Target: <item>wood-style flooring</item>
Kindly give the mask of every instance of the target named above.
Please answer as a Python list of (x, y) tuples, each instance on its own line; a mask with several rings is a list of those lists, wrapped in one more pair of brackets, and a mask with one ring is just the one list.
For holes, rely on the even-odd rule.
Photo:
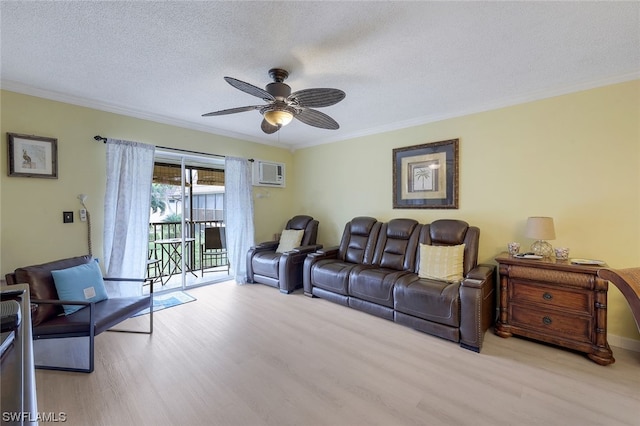
[[(640, 425), (640, 354), (614, 347), (615, 364), (601, 367), (580, 354), (515, 337), (503, 340), (488, 330), (481, 354), (465, 350), (455, 344), (322, 299), (304, 297), (300, 290), (288, 296), (271, 287), (227, 282), (188, 290), (198, 301), (159, 311), (154, 316), (154, 335), (103, 333), (96, 338), (96, 371), (90, 374), (38, 370), (36, 374), (39, 413), (64, 413), (68, 425), (475, 425)], [(144, 316), (130, 320), (129, 324), (145, 320)]]

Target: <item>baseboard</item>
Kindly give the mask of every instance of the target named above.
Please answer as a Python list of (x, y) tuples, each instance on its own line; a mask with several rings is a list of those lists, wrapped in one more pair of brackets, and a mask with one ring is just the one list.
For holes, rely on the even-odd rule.
[(607, 340), (610, 345), (613, 346), (633, 351), (640, 352), (640, 340), (632, 339), (615, 335), (608, 334)]

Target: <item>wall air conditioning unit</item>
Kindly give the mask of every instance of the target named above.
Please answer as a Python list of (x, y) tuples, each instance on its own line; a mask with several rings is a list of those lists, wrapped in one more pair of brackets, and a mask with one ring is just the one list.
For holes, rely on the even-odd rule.
[(285, 164), (281, 163), (271, 162), (259, 160), (255, 160), (253, 164), (253, 186), (285, 187)]

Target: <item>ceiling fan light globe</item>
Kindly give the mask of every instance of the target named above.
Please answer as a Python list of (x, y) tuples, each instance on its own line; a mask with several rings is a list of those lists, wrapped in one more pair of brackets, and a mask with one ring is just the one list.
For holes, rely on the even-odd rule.
[(291, 122), (293, 118), (293, 114), (291, 112), (284, 110), (272, 110), (264, 112), (264, 116), (265, 120), (270, 124), (274, 126), (281, 127), (285, 126)]

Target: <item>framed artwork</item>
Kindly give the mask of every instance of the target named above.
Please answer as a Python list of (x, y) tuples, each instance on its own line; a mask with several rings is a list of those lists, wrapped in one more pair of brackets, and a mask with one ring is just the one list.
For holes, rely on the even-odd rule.
[(18, 177), (27, 177), (48, 178), (57, 179), (57, 139), (30, 135), (26, 135), (11, 133), (7, 133), (8, 141), (8, 175)]
[(458, 139), (443, 141), (393, 149), (393, 208), (458, 209)]

